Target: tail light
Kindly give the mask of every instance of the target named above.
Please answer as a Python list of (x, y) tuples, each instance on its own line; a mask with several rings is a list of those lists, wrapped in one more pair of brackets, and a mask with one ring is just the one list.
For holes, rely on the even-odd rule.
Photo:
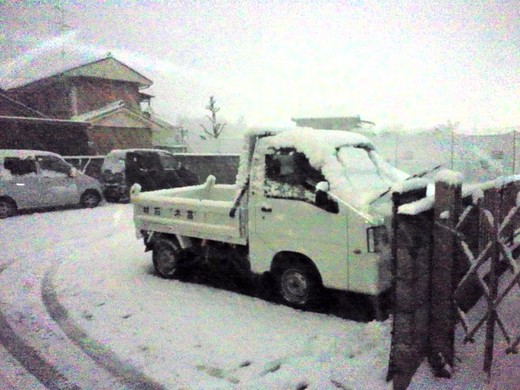
[(388, 245), (388, 236), (387, 231), (385, 226), (373, 226), (375, 227), (370, 227), (366, 229), (367, 235), (367, 251), (370, 253), (376, 253), (381, 252), (384, 246)]

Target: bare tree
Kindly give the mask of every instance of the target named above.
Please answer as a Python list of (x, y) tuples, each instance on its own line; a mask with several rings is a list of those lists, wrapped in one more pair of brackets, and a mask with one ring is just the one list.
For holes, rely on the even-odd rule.
[[(214, 96), (210, 96), (209, 103), (206, 109), (210, 111), (211, 115), (205, 115), (211, 123), (211, 127), (209, 130), (202, 124), (200, 124), (206, 134), (210, 136), (211, 138), (218, 139), (223, 130), (226, 125), (225, 123), (218, 123), (216, 115), (220, 108), (215, 105), (216, 101), (215, 102)], [(201, 138), (206, 139), (204, 135), (201, 135)]]

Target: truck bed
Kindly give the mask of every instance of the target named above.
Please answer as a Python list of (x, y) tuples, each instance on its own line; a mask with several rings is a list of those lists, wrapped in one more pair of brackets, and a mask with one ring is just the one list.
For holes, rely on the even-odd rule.
[(134, 189), (130, 199), (134, 207), (134, 220), (137, 231), (143, 230), (166, 233), (243, 245), (247, 242), (245, 229), (247, 225), (245, 220), (246, 214), (240, 208), (233, 219), (228, 215), (233, 206), (236, 190), (236, 185), (215, 185), (209, 177), (205, 184), (193, 186), (146, 192), (140, 192)]

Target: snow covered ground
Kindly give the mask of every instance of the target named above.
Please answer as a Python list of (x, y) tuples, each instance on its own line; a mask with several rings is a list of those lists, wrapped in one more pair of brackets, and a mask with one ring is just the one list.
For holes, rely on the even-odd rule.
[[(98, 208), (89, 210), (80, 209), (28, 214), (0, 221), (0, 246), (3, 255), (0, 262), (2, 289), (0, 293), (0, 303), (16, 302), (16, 290), (47, 284), (68, 312), (68, 319), (89, 336), (91, 350), (110, 350), (122, 360), (169, 389), (387, 389), (392, 387), (385, 380), (390, 344), (391, 321), (362, 323), (347, 320), (331, 315), (299, 311), (255, 298), (202, 285), (161, 279), (154, 274), (150, 253), (144, 253), (142, 242), (134, 237), (131, 205), (106, 204)], [(457, 366), (452, 380), (434, 378), (424, 363), (410, 388), (415, 389), (515, 389), (520, 383), (520, 355), (506, 357), (497, 348), (493, 383), (487, 386), (481, 369), (482, 354), (479, 343), (457, 348)], [(15, 280), (12, 270), (36, 263), (47, 270), (47, 279), (34, 275), (30, 266)], [(518, 317), (520, 306), (516, 298), (510, 317)]]

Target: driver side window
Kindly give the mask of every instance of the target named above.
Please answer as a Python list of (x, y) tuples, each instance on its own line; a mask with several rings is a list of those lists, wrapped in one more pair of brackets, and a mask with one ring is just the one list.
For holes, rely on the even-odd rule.
[(42, 173), (43, 177), (48, 177), (67, 176), (71, 170), (71, 166), (63, 160), (57, 157), (53, 156), (37, 156), (36, 159), (40, 166)]
[(306, 156), (292, 148), (281, 148), (283, 149), (273, 150), (271, 154), (266, 154), (266, 167), (264, 189), (265, 196), (273, 198), (302, 200), (314, 204), (315, 198), (315, 187), (318, 182), (325, 180), (320, 171), (312, 167)]

